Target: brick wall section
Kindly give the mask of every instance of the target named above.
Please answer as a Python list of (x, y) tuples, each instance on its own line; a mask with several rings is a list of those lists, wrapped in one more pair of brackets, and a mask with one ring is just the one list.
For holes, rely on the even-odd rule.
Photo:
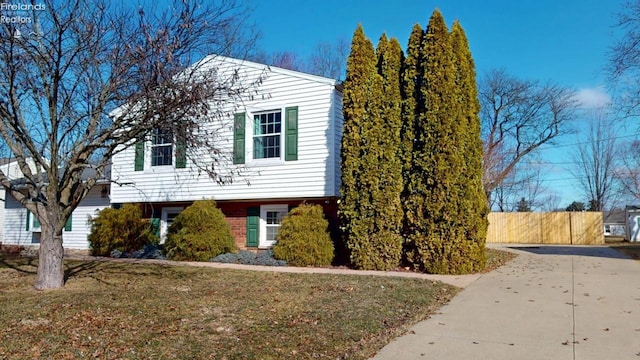
[(222, 207), (218, 205), (221, 209), (227, 220), (231, 228), (232, 235), (234, 236), (237, 245), (239, 249), (246, 249), (246, 219), (247, 211), (246, 207), (234, 206), (226, 206)]

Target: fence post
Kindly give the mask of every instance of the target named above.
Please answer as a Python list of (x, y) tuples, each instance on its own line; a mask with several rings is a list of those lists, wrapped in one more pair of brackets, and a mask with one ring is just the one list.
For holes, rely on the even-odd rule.
[(573, 217), (573, 212), (569, 212), (569, 226), (570, 244), (572, 244), (573, 246), (574, 240), (573, 229), (572, 224), (573, 226), (573, 220), (572, 215)]

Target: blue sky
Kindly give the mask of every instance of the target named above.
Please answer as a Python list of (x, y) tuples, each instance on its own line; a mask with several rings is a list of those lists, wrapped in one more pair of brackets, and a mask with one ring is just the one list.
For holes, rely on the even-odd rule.
[[(606, 82), (605, 68), (609, 49), (616, 39), (616, 14), (624, 10), (622, 1), (574, 0), (511, 1), (503, 0), (473, 1), (451, 0), (441, 1), (407, 0), (391, 1), (335, 0), (313, 1), (272, 0), (256, 2), (253, 18), (262, 35), (260, 45), (267, 51), (292, 51), (304, 56), (319, 42), (334, 41), (341, 38), (350, 39), (358, 23), (362, 24), (367, 35), (375, 44), (382, 33), (397, 38), (405, 46), (413, 24), (418, 23), (425, 27), (434, 8), (440, 9), (448, 25), (458, 18), (466, 32), (479, 74), (491, 68), (504, 68), (511, 74), (525, 79), (545, 81), (549, 80), (577, 91), (584, 103), (599, 106), (609, 98)], [(547, 190), (560, 198), (559, 205), (565, 207), (574, 200), (583, 200), (567, 168), (571, 160), (571, 145), (581, 140), (579, 133), (558, 139), (558, 146), (546, 146), (539, 155), (546, 164), (542, 170), (542, 181)], [(584, 119), (578, 118), (574, 126), (580, 130)]]
[(512, 73), (536, 79), (552, 79), (563, 85), (584, 88), (596, 87), (603, 83), (602, 69), (605, 64), (608, 47), (614, 37), (615, 14), (623, 8), (619, 1), (571, 0), (513, 1), (451, 1), (390, 1), (330, 0), (307, 2), (285, 0), (257, 1), (255, 8), (254, 19), (262, 34), (261, 45), (268, 51), (292, 51), (304, 54), (309, 52), (317, 42), (343, 38), (350, 39), (357, 24), (362, 23), (366, 33), (375, 43), (382, 32), (399, 39), (402, 44), (406, 44), (412, 25), (418, 23), (425, 26), (434, 8), (440, 9), (449, 25), (458, 18), (467, 33), (478, 70), (503, 67)]

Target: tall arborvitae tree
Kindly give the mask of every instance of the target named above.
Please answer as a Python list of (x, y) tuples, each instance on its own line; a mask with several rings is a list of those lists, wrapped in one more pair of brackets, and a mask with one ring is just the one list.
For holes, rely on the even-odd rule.
[[(421, 90), (421, 85), (423, 76), (421, 64), (423, 60), (422, 55), (422, 44), (424, 36), (424, 32), (422, 28), (419, 24), (415, 24), (412, 30), (407, 47), (407, 54), (402, 65), (402, 81), (401, 86), (402, 106), (401, 113), (402, 121), (400, 137), (401, 137), (401, 146), (403, 185), (402, 201), (403, 205), (403, 213), (408, 200), (408, 196), (411, 192), (409, 188), (414, 144), (415, 140), (416, 132), (415, 128), (417, 116), (424, 111), (424, 100)], [(407, 239), (411, 229), (405, 215), (403, 219), (403, 236), (405, 237), (404, 250), (405, 259), (409, 264), (414, 262), (413, 256), (415, 252), (415, 248), (412, 241)]]
[(467, 242), (463, 249), (468, 260), (469, 271), (480, 271), (484, 269), (486, 261), (485, 242), (488, 224), (487, 216), (489, 208), (482, 181), (482, 159), (483, 151), (479, 113), (480, 109), (476, 80), (475, 66), (471, 53), (466, 35), (459, 22), (455, 21), (453, 25), (450, 37), (454, 57), (455, 73), (455, 79), (460, 109), (458, 120), (462, 126), (462, 135), (461, 150), (465, 155), (464, 160), (464, 171), (460, 174), (459, 185), (462, 194), (461, 211), (461, 226), (464, 230)]
[(411, 173), (407, 187), (408, 194), (405, 202), (409, 245), (414, 248), (413, 260), (416, 267), (429, 273), (465, 273), (473, 270), (464, 250), (466, 242), (465, 231), (461, 226), (462, 200), (462, 191), (459, 186), (459, 180), (464, 170), (466, 154), (460, 151), (464, 139), (463, 132), (467, 130), (463, 128), (459, 120), (461, 109), (455, 82), (455, 69), (448, 29), (440, 12), (436, 10), (431, 17), (424, 37), (422, 49), (423, 79), (421, 85), (421, 94), (424, 98), (424, 111), (420, 112), (416, 119)]
[(376, 53), (360, 26), (355, 32), (348, 61), (343, 104), (344, 118), (341, 160), (342, 178), (341, 199), (339, 210), (345, 242), (350, 253), (350, 261), (358, 268), (387, 270), (398, 266), (403, 248), (401, 232), (405, 235), (404, 249), (407, 260), (420, 270), (435, 273), (465, 273), (481, 270), (485, 263), (484, 245), (487, 225), (486, 217), (488, 210), (482, 187), (482, 145), (480, 138), (479, 106), (475, 81), (475, 70), (464, 31), (457, 22), (450, 35), (440, 13), (436, 9), (425, 33), (418, 24), (413, 28), (405, 60), (398, 41), (381, 36)]
[(377, 48), (378, 72), (382, 88), (375, 84), (373, 86), (374, 91), (381, 91), (371, 106), (379, 106), (380, 116), (370, 118), (371, 125), (367, 127), (368, 131), (367, 141), (370, 145), (368, 150), (371, 154), (375, 154), (371, 161), (363, 164), (372, 177), (377, 177), (378, 181), (368, 189), (373, 202), (374, 222), (373, 233), (370, 234), (372, 254), (367, 254), (367, 261), (374, 269), (383, 270), (388, 270), (396, 268), (400, 262), (402, 251), (402, 238), (401, 234), (403, 213), (400, 198), (403, 186), (402, 175), (402, 163), (400, 157), (400, 143), (401, 113), (400, 72), (403, 54), (401, 47), (396, 39), (387, 40), (386, 36), (382, 35)]
[(343, 112), (344, 118), (341, 157), (341, 198), (339, 206), (339, 214), (345, 243), (350, 254), (350, 260), (356, 268), (375, 269), (380, 257), (376, 250), (371, 238), (376, 226), (375, 202), (371, 191), (379, 186), (379, 172), (375, 169), (380, 150), (371, 142), (374, 134), (381, 132), (381, 112), (382, 82), (377, 72), (377, 61), (373, 46), (366, 37), (360, 24), (354, 33), (350, 54), (347, 61), (347, 71), (343, 94)]
[(416, 114), (423, 112), (424, 100), (420, 92), (422, 76), (422, 43), (424, 35), (424, 31), (419, 24), (415, 24), (412, 30), (407, 47), (407, 55), (402, 64), (402, 81), (401, 85), (402, 107), (401, 146), (401, 151), (403, 167), (403, 179), (407, 184), (411, 170), (411, 163), (415, 133), (415, 128)]

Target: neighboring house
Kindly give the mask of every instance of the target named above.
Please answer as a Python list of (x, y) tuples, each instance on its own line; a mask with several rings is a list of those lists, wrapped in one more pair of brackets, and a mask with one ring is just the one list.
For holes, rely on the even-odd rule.
[[(17, 162), (14, 158), (8, 157), (10, 158), (0, 158), (0, 168), (5, 175), (11, 180), (17, 179), (22, 177), (22, 172), (19, 167)], [(5, 212), (5, 207), (4, 203), (6, 200), (6, 190), (0, 186), (0, 201), (2, 201), (2, 204), (0, 204), (0, 243), (3, 243), (4, 224)], [(27, 159), (27, 164), (32, 168), (30, 169), (35, 169), (32, 159)]]
[[(111, 201), (114, 208), (126, 203), (142, 203), (145, 215), (159, 224), (161, 239), (165, 236), (170, 222), (187, 206), (198, 199), (214, 199), (227, 218), (240, 248), (266, 248), (273, 245), (282, 217), (293, 207), (304, 201), (321, 204), (330, 221), (336, 218), (340, 176), (340, 150), (342, 123), (342, 91), (335, 80), (251, 62), (218, 56), (213, 60), (220, 64), (220, 71), (234, 72), (250, 82), (262, 75), (266, 77), (253, 96), (229, 111), (228, 117), (220, 120), (221, 129), (217, 140), (218, 144), (236, 166), (244, 167), (243, 175), (235, 177), (231, 184), (219, 185), (205, 174), (200, 173), (190, 160), (180, 156), (173, 135), (158, 132), (145, 141), (114, 155), (112, 163), (112, 180), (124, 185), (111, 187)], [(217, 167), (225, 172), (225, 165)]]
[(604, 237), (626, 237), (626, 214), (625, 210), (614, 210), (612, 211), (607, 211), (603, 212), (603, 217)]
[[(106, 178), (100, 179), (85, 198), (73, 212), (63, 231), (63, 246), (67, 249), (79, 249), (84, 250), (89, 248), (87, 237), (91, 229), (87, 221), (90, 216), (95, 216), (98, 211), (110, 206), (109, 194), (110, 184), (108, 173)], [(8, 195), (4, 205), (4, 245), (14, 245), (27, 246), (39, 244), (41, 233), (40, 225), (36, 217), (25, 208), (12, 196)], [(95, 176), (95, 172), (91, 169), (82, 174), (84, 178)], [(17, 183), (23, 179), (17, 179)]]

